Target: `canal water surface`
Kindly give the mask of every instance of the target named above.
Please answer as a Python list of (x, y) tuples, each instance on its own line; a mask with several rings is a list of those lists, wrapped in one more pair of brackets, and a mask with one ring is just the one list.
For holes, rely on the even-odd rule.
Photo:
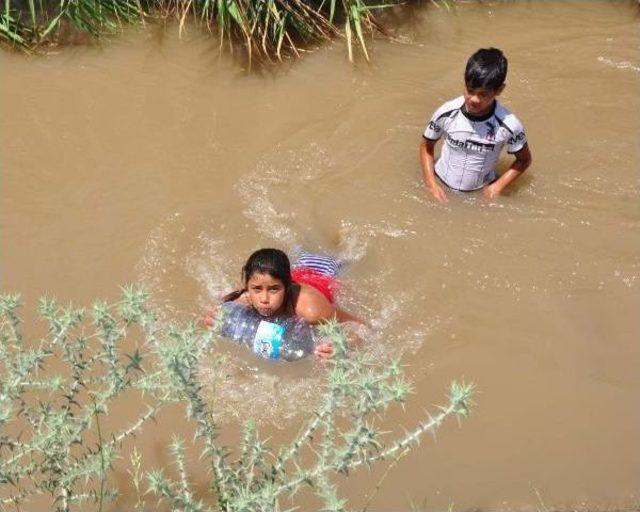
[[(460, 510), (637, 509), (640, 499), (640, 324), (640, 224), (639, 207), (640, 49), (638, 8), (633, 2), (565, 2), (462, 3), (452, 12), (431, 7), (411, 10), (411, 17), (396, 28), (398, 40), (372, 42), (372, 64), (349, 65), (342, 42), (324, 46), (279, 69), (248, 73), (217, 51), (217, 41), (192, 29), (179, 41), (172, 30), (127, 33), (100, 47), (66, 47), (42, 58), (0, 53), (1, 289), (21, 292), (31, 312), (44, 293), (80, 303), (117, 297), (119, 284), (144, 282), (165, 318), (191, 319), (237, 284), (241, 265), (252, 250), (268, 245), (291, 251), (298, 244), (348, 259), (340, 303), (373, 324), (365, 347), (382, 361), (400, 356), (416, 389), (405, 410), (391, 410), (384, 424), (389, 428), (411, 427), (424, 416), (425, 407), (443, 402), (450, 380), (464, 378), (478, 384), (477, 406), (460, 427), (453, 421), (402, 459), (384, 480), (369, 510), (408, 510), (413, 503), (428, 510)], [(490, 202), (475, 194), (453, 194), (444, 207), (430, 199), (421, 181), (417, 155), (424, 124), (439, 104), (462, 93), (464, 62), (475, 49), (490, 46), (502, 48), (509, 59), (508, 85), (500, 99), (524, 122), (535, 163), (499, 200)], [(284, 366), (259, 365), (246, 353), (220, 348), (230, 361), (222, 376), (202, 361), (204, 378), (224, 431), (253, 416), (264, 433), (281, 440), (296, 432), (300, 420), (311, 408), (324, 370), (310, 361)], [(355, 474), (341, 485), (353, 508), (362, 507), (384, 470)], [(151, 426), (139, 438), (150, 466), (169, 463), (163, 428)], [(125, 468), (116, 470), (116, 479), (126, 486)]]

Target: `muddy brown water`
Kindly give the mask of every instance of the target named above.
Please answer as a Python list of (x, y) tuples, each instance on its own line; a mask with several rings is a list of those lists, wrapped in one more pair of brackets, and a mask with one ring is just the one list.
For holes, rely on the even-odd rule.
[[(192, 31), (182, 42), (171, 33), (129, 33), (100, 48), (72, 47), (42, 58), (0, 53), (1, 288), (21, 292), (30, 309), (45, 292), (84, 304), (96, 297), (115, 299), (119, 283), (145, 282), (166, 317), (189, 318), (235, 284), (243, 259), (255, 248), (274, 245), (290, 251), (297, 243), (350, 258), (341, 303), (369, 319), (375, 329), (368, 351), (401, 355), (416, 389), (405, 412), (392, 410), (386, 424), (411, 426), (422, 417), (424, 407), (441, 401), (451, 379), (465, 377), (478, 385), (477, 408), (459, 429), (454, 421), (403, 459), (384, 481), (369, 510), (443, 509), (453, 504), (454, 510), (637, 509), (640, 503), (640, 324), (640, 227), (639, 204), (640, 52), (638, 11), (632, 2), (511, 2), (460, 5), (454, 13), (433, 8), (414, 11), (410, 22), (399, 27), (400, 42), (376, 41), (371, 65), (349, 66), (341, 43), (323, 47), (275, 73), (246, 73), (226, 58), (218, 58), (215, 42)], [(499, 200), (492, 204), (473, 194), (452, 194), (450, 204), (440, 207), (428, 198), (420, 179), (416, 148), (426, 121), (438, 104), (461, 93), (463, 63), (475, 48), (491, 45), (502, 48), (510, 59), (509, 82), (502, 99), (524, 122), (534, 158), (533, 167)], [(320, 377), (311, 362), (273, 370), (232, 351), (234, 372), (218, 411), (224, 427), (256, 415), (263, 431), (283, 438), (294, 432)], [(384, 471), (355, 474), (342, 487), (354, 507), (363, 505)], [(151, 426), (140, 439), (151, 464), (168, 462), (161, 430)]]

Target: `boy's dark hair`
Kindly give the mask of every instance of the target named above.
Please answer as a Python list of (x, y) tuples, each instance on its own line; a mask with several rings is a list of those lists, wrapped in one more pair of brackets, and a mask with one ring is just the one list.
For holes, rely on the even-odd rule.
[(486, 89), (496, 91), (504, 84), (507, 74), (508, 62), (501, 50), (492, 47), (487, 49), (479, 49), (468, 60), (465, 71), (465, 84), (468, 89)]

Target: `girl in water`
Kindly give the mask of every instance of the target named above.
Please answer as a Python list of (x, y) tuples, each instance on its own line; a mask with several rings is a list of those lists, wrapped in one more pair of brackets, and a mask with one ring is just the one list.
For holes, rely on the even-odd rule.
[[(337, 262), (331, 258), (313, 255), (302, 251), (292, 271), (289, 259), (282, 250), (268, 248), (256, 251), (250, 256), (242, 269), (242, 279), (243, 287), (225, 296), (223, 302), (235, 302), (253, 309), (263, 317), (270, 318), (282, 315), (295, 315), (310, 324), (315, 324), (327, 320), (336, 319), (340, 322), (352, 321), (360, 323), (365, 323), (355, 316), (335, 306), (332, 300), (338, 283), (336, 277), (339, 266)], [(324, 342), (315, 347), (315, 355), (323, 359), (331, 358), (334, 350), (331, 342)], [(216, 310), (204, 317), (205, 325), (213, 326)]]

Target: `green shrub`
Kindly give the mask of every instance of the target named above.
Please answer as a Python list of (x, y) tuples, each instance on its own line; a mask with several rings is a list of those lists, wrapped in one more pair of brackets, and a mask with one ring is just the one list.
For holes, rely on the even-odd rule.
[[(397, 362), (382, 366), (371, 360), (366, 351), (348, 352), (345, 334), (337, 323), (321, 325), (322, 335), (332, 338), (337, 352), (326, 374), (316, 410), (304, 422), (297, 435), (283, 446), (271, 447), (259, 435), (254, 421), (246, 423), (240, 445), (232, 448), (218, 444), (219, 429), (200, 382), (200, 363), (211, 351), (216, 335), (195, 325), (161, 325), (147, 305), (146, 293), (128, 287), (117, 304), (96, 303), (89, 313), (71, 306), (61, 307), (48, 298), (40, 302), (40, 314), (48, 326), (47, 334), (39, 342), (25, 342), (21, 333), (18, 296), (0, 296), (0, 504), (24, 506), (39, 495), (50, 495), (56, 510), (86, 510), (89, 502), (101, 511), (105, 501), (117, 495), (117, 489), (109, 487), (109, 475), (124, 440), (132, 436), (167, 403), (185, 403), (187, 419), (204, 449), (201, 457), (209, 469), (211, 495), (197, 497), (190, 486), (183, 440), (175, 436), (171, 446), (177, 469), (176, 480), (165, 475), (167, 467), (150, 471), (146, 476), (150, 493), (145, 499), (140, 453), (134, 448), (130, 470), (138, 495), (137, 510), (143, 510), (148, 500), (168, 500), (173, 510), (268, 511), (279, 510), (281, 500), (311, 485), (328, 510), (344, 510), (347, 502), (339, 497), (334, 478), (380, 461), (393, 461), (415, 446), (425, 432), (436, 430), (448, 416), (465, 417), (472, 402), (473, 385), (452, 383), (448, 403), (413, 429), (396, 438), (380, 430), (380, 417), (392, 403), (402, 403), (410, 389)], [(106, 431), (104, 419), (114, 401), (132, 394), (142, 406), (123, 421), (127, 424), (113, 431)]]

